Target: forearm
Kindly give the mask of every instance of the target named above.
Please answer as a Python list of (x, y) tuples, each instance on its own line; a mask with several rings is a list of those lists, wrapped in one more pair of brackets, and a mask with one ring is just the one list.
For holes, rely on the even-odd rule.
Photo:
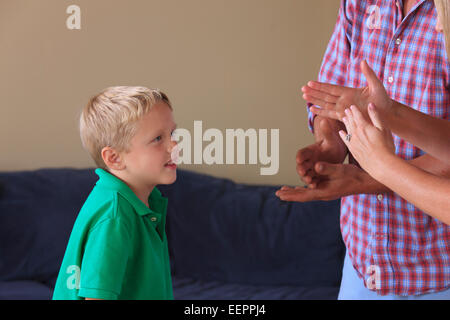
[(407, 162), (417, 168), (427, 172), (441, 177), (450, 178), (450, 164), (437, 159), (429, 154), (424, 155), (408, 161)]
[(382, 169), (372, 172), (375, 178), (407, 201), (413, 204), (431, 216), (445, 223), (450, 225), (450, 212), (448, 209), (450, 206), (450, 180), (446, 178), (434, 175), (416, 167), (409, 163), (395, 156), (385, 159), (385, 164)]
[[(410, 165), (434, 175), (449, 179), (450, 177), (450, 165), (448, 165), (428, 155), (423, 155), (412, 160), (406, 161)], [(353, 187), (355, 188), (354, 192), (356, 194), (371, 194), (392, 193), (393, 191), (390, 187), (377, 180), (364, 171), (362, 169), (358, 176), (359, 183)], [(383, 164), (383, 168), (388, 166), (387, 164)]]
[(450, 122), (446, 120), (433, 117), (415, 110), (398, 102), (393, 101), (393, 112), (387, 116), (387, 123), (392, 132), (414, 145), (428, 153), (445, 162), (450, 163)]

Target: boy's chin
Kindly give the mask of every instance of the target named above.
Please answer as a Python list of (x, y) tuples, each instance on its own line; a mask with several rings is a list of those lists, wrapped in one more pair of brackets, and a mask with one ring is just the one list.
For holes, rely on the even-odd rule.
[(172, 174), (169, 176), (167, 175), (162, 178), (159, 184), (162, 185), (167, 185), (171, 184), (175, 182), (177, 177), (176, 171), (174, 170)]

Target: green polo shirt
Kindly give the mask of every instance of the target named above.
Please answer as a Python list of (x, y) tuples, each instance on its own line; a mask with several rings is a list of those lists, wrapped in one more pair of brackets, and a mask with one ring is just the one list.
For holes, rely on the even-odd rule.
[(107, 299), (173, 299), (172, 285), (167, 242), (165, 228), (167, 201), (155, 187), (149, 197), (149, 208), (142, 202), (126, 184), (116, 177), (102, 169), (95, 169), (99, 179), (83, 206), (75, 222), (66, 250), (53, 294), (53, 299), (62, 299), (66, 300), (90, 298)]

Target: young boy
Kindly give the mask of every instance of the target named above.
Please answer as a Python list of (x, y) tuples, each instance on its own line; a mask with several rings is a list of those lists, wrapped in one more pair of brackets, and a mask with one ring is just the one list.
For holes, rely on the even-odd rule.
[(167, 241), (165, 230), (167, 199), (163, 198), (155, 186), (159, 184), (172, 184), (176, 179), (176, 165), (171, 158), (171, 154), (176, 144), (171, 138), (176, 126), (173, 119), (171, 103), (166, 95), (158, 90), (154, 90), (141, 87), (111, 87), (92, 98), (82, 112), (80, 119), (80, 132), (83, 145), (93, 158), (98, 167), (95, 171), (99, 179), (80, 211), (73, 228), (54, 290), (52, 299), (173, 299), (172, 286)]

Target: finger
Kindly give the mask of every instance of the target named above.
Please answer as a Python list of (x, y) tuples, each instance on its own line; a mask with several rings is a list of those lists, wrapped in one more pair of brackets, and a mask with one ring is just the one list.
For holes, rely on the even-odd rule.
[(341, 86), (326, 83), (314, 81), (309, 81), (307, 85), (309, 87), (318, 91), (322, 91), (335, 96), (339, 97), (344, 93), (346, 88)]
[(316, 176), (316, 174), (312, 168), (308, 170), (304, 175), (300, 176), (301, 180), (306, 184), (310, 184), (315, 176)]
[(299, 176), (302, 177), (307, 175), (308, 171), (309, 171), (314, 168), (313, 167), (314, 165), (312, 161), (310, 161), (308, 160), (296, 165), (296, 170)]
[(350, 108), (351, 112), (351, 117), (354, 122), (355, 127), (364, 127), (368, 125), (369, 124), (367, 120), (364, 117), (360, 110), (356, 106), (352, 105)]
[(356, 126), (352, 111), (350, 110), (352, 109), (348, 108), (345, 111), (345, 116), (343, 119), (345, 125), (347, 130), (347, 133), (350, 134), (354, 133), (356, 129)]
[(322, 91), (316, 90), (308, 86), (304, 86), (303, 88), (302, 86), (302, 91), (305, 95), (318, 99), (322, 100), (329, 103), (333, 103), (335, 104), (339, 98), (339, 97), (333, 95)]
[(286, 186), (282, 186), (280, 189), (275, 192), (276, 197), (277, 196), (282, 192), (284, 192), (294, 190), (293, 188)]
[(303, 202), (304, 202), (316, 200), (317, 198), (316, 191), (305, 188), (300, 188), (298, 189), (286, 191), (279, 191), (275, 194), (280, 198), (280, 200), (286, 201)]
[(381, 130), (385, 129), (384, 128), (383, 123), (377, 110), (374, 104), (370, 103), (368, 107), (368, 113), (371, 120), (374, 126)]
[(347, 133), (345, 134), (350, 133), (349, 127), (350, 127), (348, 120), (348, 117), (346, 116), (344, 116), (342, 120), (342, 121), (344, 124), (346, 128), (346, 131), (348, 131), (344, 133)]
[(349, 142), (346, 137), (347, 137), (347, 132), (343, 131), (345, 130), (341, 130), (340, 129), (339, 134), (342, 140), (349, 149), (350, 149)]
[(373, 88), (382, 85), (381, 81), (378, 78), (374, 71), (369, 66), (366, 60), (363, 60), (360, 65), (362, 72), (364, 75), (370, 88)]
[(306, 101), (312, 104), (319, 106), (328, 110), (334, 110), (336, 107), (337, 106), (333, 103), (329, 103), (325, 101), (306, 94), (303, 94), (302, 98)]
[(301, 165), (297, 165), (296, 168), (297, 173), (301, 180), (306, 183), (310, 183), (309, 182), (316, 174), (313, 167), (315, 165), (311, 164), (306, 169), (305, 167)]
[(315, 107), (316, 106), (312, 106), (311, 105), (310, 110), (313, 114), (328, 118), (341, 121), (341, 118), (337, 112), (333, 110), (329, 110)]
[(311, 149), (307, 147), (308, 148), (305, 148), (298, 150), (296, 157), (296, 162), (299, 164), (303, 163), (305, 161), (310, 159), (313, 153)]
[(326, 162), (317, 162), (315, 166), (315, 171), (320, 175), (332, 176), (336, 174), (339, 170), (341, 168), (342, 164), (334, 164)]
[(307, 187), (310, 189), (316, 189), (321, 180), (319, 177), (314, 177), (308, 185), (307, 183)]

